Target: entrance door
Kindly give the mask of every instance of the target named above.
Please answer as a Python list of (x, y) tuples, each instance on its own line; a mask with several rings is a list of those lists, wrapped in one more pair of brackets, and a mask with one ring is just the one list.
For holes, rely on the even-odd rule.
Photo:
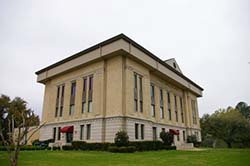
[(73, 140), (73, 132), (69, 132), (67, 133), (66, 134), (66, 141), (67, 143), (71, 143)]

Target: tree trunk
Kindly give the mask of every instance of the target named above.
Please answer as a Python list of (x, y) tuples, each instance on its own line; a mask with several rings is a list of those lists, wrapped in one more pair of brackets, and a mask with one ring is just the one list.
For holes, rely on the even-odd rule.
[(228, 148), (232, 148), (231, 142), (227, 142), (227, 144)]
[(11, 162), (11, 166), (17, 166), (17, 160), (13, 159)]
[(213, 146), (212, 144), (213, 148), (216, 148), (217, 139), (216, 138), (213, 142)]

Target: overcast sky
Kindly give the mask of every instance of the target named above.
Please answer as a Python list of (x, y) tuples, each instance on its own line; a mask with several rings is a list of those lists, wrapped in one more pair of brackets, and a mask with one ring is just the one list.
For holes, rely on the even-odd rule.
[(235, 105), (240, 101), (245, 101), (250, 105), (250, 0), (209, 0), (205, 1), (179, 0), (148, 1), (144, 0), (110, 0), (106, 1), (88, 0), (71, 1), (55, 0), (24, 0), (20, 1), (0, 0), (0, 94), (5, 94), (11, 97), (19, 96), (28, 101), (29, 105), (37, 114), (41, 115), (44, 89), (44, 85), (36, 83), (36, 71), (91, 46), (118, 34), (123, 33), (143, 46), (163, 60), (175, 58), (185, 75), (204, 88), (204, 96), (198, 100), (200, 116), (206, 113), (211, 113), (217, 109)]

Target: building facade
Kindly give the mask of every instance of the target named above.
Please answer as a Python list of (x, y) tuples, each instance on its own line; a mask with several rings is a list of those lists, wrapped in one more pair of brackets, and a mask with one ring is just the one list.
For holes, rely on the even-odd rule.
[[(38, 126), (32, 126), (28, 128), (27, 132), (24, 136), (22, 140), (20, 142), (21, 145), (32, 145), (32, 142), (36, 140), (39, 140), (40, 132), (41, 131), (36, 129), (38, 129)], [(19, 128), (15, 128), (13, 134), (13, 140), (15, 140), (15, 144), (17, 143), (19, 130), (17, 129)], [(20, 132), (21, 136), (24, 132), (26, 130), (23, 128), (21, 128)]]
[(135, 42), (123, 34), (114, 37), (78, 53), (72, 56), (43, 69), (37, 72), (37, 81), (45, 85), (42, 119), (42, 123), (45, 123), (40, 132), (40, 140), (52, 139), (63, 144), (69, 143), (73, 140), (82, 140), (88, 142), (113, 142), (116, 132), (120, 130), (126, 130), (130, 141), (153, 140), (159, 140), (159, 133), (163, 130), (177, 133), (175, 137), (175, 144), (180, 144), (185, 142), (188, 135), (195, 134), (200, 141), (200, 128), (198, 112), (197, 98), (202, 96), (203, 89), (188, 78), (183, 75), (178, 65), (174, 59), (163, 61)]

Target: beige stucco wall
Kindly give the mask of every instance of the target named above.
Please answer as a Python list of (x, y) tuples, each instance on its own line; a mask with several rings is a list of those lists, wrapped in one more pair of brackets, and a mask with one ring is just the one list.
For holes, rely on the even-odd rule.
[[(193, 94), (188, 91), (177, 86), (173, 84), (166, 78), (158, 76), (156, 72), (152, 71), (141, 64), (127, 57), (126, 64), (126, 100), (123, 101), (126, 103), (126, 115), (128, 116), (144, 118), (158, 123), (162, 123), (184, 127), (185, 126), (192, 128), (199, 128), (199, 121), (196, 126), (192, 122), (191, 100), (195, 100), (197, 104), (197, 97)], [(143, 113), (134, 111), (134, 74), (135, 72), (143, 76), (142, 78), (143, 82)], [(151, 104), (150, 93), (150, 86), (151, 82), (155, 87), (155, 104), (156, 116), (154, 117), (151, 116), (150, 108)], [(164, 117), (162, 120), (160, 117), (160, 89), (164, 90), (163, 91), (163, 99)], [(167, 97), (167, 91), (170, 92), (172, 117), (170, 121), (169, 119), (167, 109), (168, 108)], [(178, 122), (176, 122), (175, 117), (174, 106), (174, 95), (177, 98)], [(184, 118), (184, 123), (182, 123), (181, 119), (180, 96), (183, 100)], [(198, 116), (198, 109), (197, 111), (197, 118)]]
[(165, 66), (157, 60), (153, 58), (131, 43), (122, 39), (118, 39), (118, 40), (103, 46), (101, 46), (93, 50), (82, 55), (77, 57), (58, 65), (56, 65), (52, 68), (46, 70), (38, 74), (37, 81), (39, 82), (46, 83), (48, 80), (68, 71), (73, 70), (82, 66), (95, 61), (101, 60), (108, 57), (116, 52), (123, 52), (130, 55), (136, 59), (140, 61), (149, 68), (150, 68), (168, 77), (172, 82), (190, 90), (197, 94), (197, 95), (202, 96), (202, 90), (189, 81), (183, 77), (177, 74)]
[[(43, 107), (42, 122), (51, 123), (55, 122), (68, 121), (77, 119), (88, 118), (92, 118), (102, 116), (103, 112), (103, 106), (102, 108), (103, 99), (102, 94), (103, 96), (103, 85), (104, 65), (104, 61), (100, 61), (95, 63), (64, 74), (53, 78), (53, 79), (45, 83), (45, 88), (44, 103)], [(88, 76), (93, 75), (94, 82), (93, 83), (93, 108), (94, 112), (81, 114), (82, 108), (81, 103), (82, 99), (83, 77)], [(61, 85), (63, 84), (65, 85), (64, 104), (63, 117), (55, 117), (56, 100), (57, 90), (57, 86)], [(76, 90), (75, 107), (75, 111), (73, 115), (69, 115), (71, 83), (72, 81), (76, 81)]]
[[(26, 145), (32, 145), (32, 143), (34, 140), (38, 140), (40, 135), (40, 130), (37, 130), (38, 126), (31, 126), (33, 127), (29, 127), (27, 135), (22, 139), (20, 143), (23, 144), (25, 144), (25, 140), (27, 141)], [(15, 143), (17, 142), (18, 136), (18, 132), (19, 132), (17, 128), (15, 128), (14, 130), (13, 137), (14, 141), (15, 139)], [(21, 134), (23, 134), (24, 130), (25, 129), (21, 128), (20, 133)]]
[[(112, 56), (108, 58), (102, 59), (68, 72), (60, 74), (45, 82), (44, 104), (43, 106), (42, 123), (46, 121), (46, 125), (43, 128), (40, 137), (43, 140), (52, 138), (53, 127), (61, 127), (69, 125), (74, 125), (74, 139), (77, 140), (79, 133), (79, 126), (81, 121), (88, 121), (92, 119), (92, 129), (95, 134), (92, 134), (92, 140), (88, 140), (89, 142), (112, 141), (115, 134), (119, 129), (126, 129), (131, 137), (133, 137), (134, 130), (133, 128), (134, 124), (129, 121), (117, 119), (107, 121), (105, 120), (101, 120), (93, 121), (93, 119), (120, 117), (129, 117), (138, 119), (147, 124), (145, 130), (147, 133), (147, 139), (152, 138), (152, 126), (166, 126), (187, 131), (187, 134), (193, 134), (194, 131), (200, 131), (198, 109), (197, 110), (197, 125), (193, 124), (192, 119), (191, 100), (195, 100), (197, 105), (197, 96), (183, 87), (175, 84), (166, 76), (164, 76), (159, 72), (151, 68), (130, 56), (119, 54), (121, 55)], [(88, 76), (89, 75), (93, 75), (93, 111), (90, 113), (86, 112), (82, 114), (82, 101), (83, 77)], [(142, 76), (143, 88), (143, 112), (134, 112), (134, 71)], [(57, 86), (64, 84), (65, 86), (64, 101), (63, 117), (55, 117)], [(76, 81), (75, 111), (73, 115), (69, 115), (70, 90), (72, 81)], [(150, 85), (152, 82), (155, 86), (155, 105), (156, 117), (152, 117), (150, 108), (151, 104), (150, 93)], [(160, 119), (160, 103), (159, 99), (160, 87), (163, 91), (164, 111), (164, 118)], [(172, 120), (169, 121), (167, 107), (167, 91), (169, 91), (171, 96), (171, 100)], [(180, 102), (179, 97), (183, 98), (184, 119), (184, 123), (181, 122)], [(175, 119), (174, 102), (174, 94), (177, 98), (178, 118), (178, 123)], [(160, 133), (160, 128), (156, 131)]]

